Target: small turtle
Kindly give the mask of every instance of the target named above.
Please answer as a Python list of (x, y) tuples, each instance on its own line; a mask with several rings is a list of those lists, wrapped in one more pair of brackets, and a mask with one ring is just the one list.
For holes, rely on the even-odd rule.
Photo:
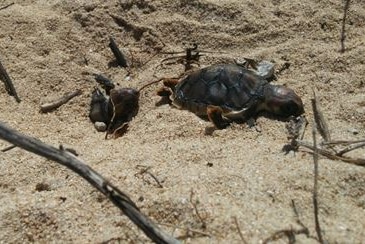
[[(159, 82), (160, 81), (154, 81), (144, 85), (140, 89), (115, 87), (114, 83), (107, 78), (101, 75), (94, 75), (95, 79), (102, 87), (105, 91), (106, 95), (97, 87), (93, 92), (91, 98), (89, 117), (99, 131), (106, 131), (106, 139), (109, 134), (111, 134), (115, 137), (122, 136), (127, 131), (129, 122), (138, 114), (139, 106), (139, 99), (141, 91), (152, 84)], [(104, 126), (99, 126), (100, 123)]]
[(236, 64), (217, 64), (201, 69), (189, 74), (183, 80), (175, 79), (168, 79), (164, 80), (164, 86), (158, 91), (158, 95), (163, 97), (178, 108), (188, 110), (194, 113), (200, 117), (207, 118), (219, 129), (225, 128), (232, 122), (244, 122), (253, 117), (262, 111), (266, 111), (277, 116), (287, 118), (291, 116), (298, 116), (304, 113), (303, 103), (300, 97), (292, 90), (283, 86), (270, 84), (266, 79), (267, 74), (271, 72), (271, 67), (266, 67), (260, 75), (254, 71)]
[[(105, 130), (107, 131), (106, 138), (108, 134), (113, 134), (117, 131), (119, 131), (121, 135), (125, 133), (128, 127), (128, 122), (130, 122), (133, 117), (137, 115), (139, 107), (139, 97), (140, 91), (132, 88), (122, 88), (116, 87), (112, 81), (102, 75), (93, 74), (95, 79), (105, 91), (106, 95), (98, 88), (95, 89), (92, 94), (89, 115), (90, 120), (94, 123), (95, 127), (101, 131)], [(103, 126), (98, 126), (100, 129), (95, 126), (100, 123), (106, 124)]]

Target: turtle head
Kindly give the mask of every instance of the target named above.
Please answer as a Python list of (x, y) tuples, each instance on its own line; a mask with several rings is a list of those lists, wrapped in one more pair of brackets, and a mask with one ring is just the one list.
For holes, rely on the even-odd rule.
[(304, 113), (304, 109), (303, 104), (301, 99), (292, 89), (282, 86), (278, 85), (274, 86), (271, 85), (266, 87), (265, 91), (265, 95), (264, 110), (281, 117), (287, 118), (291, 116), (298, 116)]

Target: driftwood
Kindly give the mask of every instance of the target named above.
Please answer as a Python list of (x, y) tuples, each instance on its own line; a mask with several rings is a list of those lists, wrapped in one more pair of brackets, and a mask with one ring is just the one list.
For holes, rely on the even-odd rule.
[(125, 68), (129, 66), (128, 65), (126, 59), (123, 54), (118, 47), (115, 41), (111, 36), (109, 39), (109, 47), (113, 53), (116, 59), (117, 64), (120, 66)]
[(62, 148), (58, 149), (52, 146), (46, 144), (37, 139), (24, 135), (6, 126), (0, 122), (0, 138), (28, 151), (47, 158), (67, 167), (81, 176), (102, 193), (119, 208), (120, 208), (127, 217), (135, 224), (153, 241), (157, 243), (178, 243), (180, 242), (164, 232), (146, 216), (142, 214), (134, 202), (125, 194), (106, 180), (102, 176), (72, 154)]
[(43, 104), (40, 106), (40, 110), (43, 114), (44, 113), (50, 112), (56, 109), (66, 103), (73, 98), (81, 94), (82, 93), (81, 90), (75, 90), (77, 91), (70, 92), (65, 94), (60, 98), (52, 102)]
[(17, 102), (20, 103), (21, 101), (17, 94), (16, 90), (11, 79), (2, 63), (1, 64), (1, 60), (0, 63), (0, 79), (2, 79), (5, 85), (5, 87), (9, 95), (14, 97)]

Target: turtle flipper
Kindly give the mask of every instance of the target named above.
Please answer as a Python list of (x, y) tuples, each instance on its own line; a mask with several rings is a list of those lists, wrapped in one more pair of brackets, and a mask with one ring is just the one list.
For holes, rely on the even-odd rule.
[(222, 117), (223, 112), (222, 108), (218, 106), (209, 105), (207, 108), (207, 114), (210, 121), (214, 124), (217, 129), (223, 129), (229, 126), (230, 125), (230, 121)]
[(172, 104), (172, 100), (171, 97), (174, 91), (175, 91), (175, 87), (179, 82), (179, 80), (174, 78), (162, 78), (164, 86), (160, 88), (157, 92), (157, 95), (161, 97), (161, 100), (155, 104), (158, 106), (165, 104)]

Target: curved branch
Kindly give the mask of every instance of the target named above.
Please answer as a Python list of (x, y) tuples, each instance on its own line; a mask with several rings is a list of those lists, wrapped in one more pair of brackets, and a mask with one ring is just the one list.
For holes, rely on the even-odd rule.
[(119, 208), (120, 208), (127, 217), (135, 224), (153, 241), (157, 243), (179, 243), (179, 241), (164, 232), (146, 216), (142, 214), (136, 205), (128, 196), (106, 180), (98, 173), (69, 152), (64, 150), (62, 146), (58, 149), (52, 146), (46, 144), (37, 139), (22, 134), (6, 126), (0, 122), (0, 138), (9, 142), (23, 149), (56, 162), (67, 167), (81, 176), (102, 193)]

